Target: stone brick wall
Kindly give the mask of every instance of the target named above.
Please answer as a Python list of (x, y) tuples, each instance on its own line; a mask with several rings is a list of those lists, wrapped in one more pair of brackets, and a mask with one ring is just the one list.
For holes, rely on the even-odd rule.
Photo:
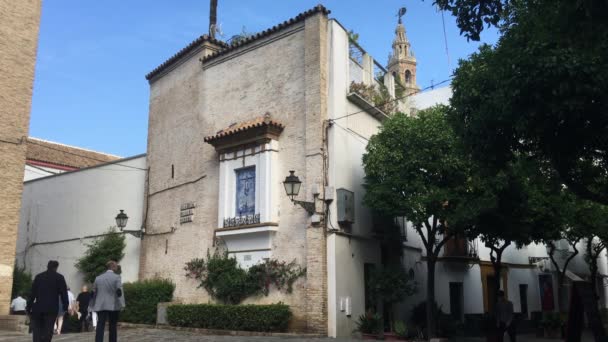
[[(279, 174), (285, 176), (295, 169), (303, 182), (300, 198), (308, 196), (311, 184), (323, 184), (323, 121), (326, 117), (326, 35), (327, 17), (318, 14), (201, 65), (202, 51), (151, 84), (148, 143), (149, 187), (150, 194), (146, 228), (152, 234), (170, 231), (172, 226), (178, 229), (172, 234), (146, 236), (142, 245), (141, 276), (147, 278), (157, 276), (171, 278), (176, 284), (175, 300), (186, 302), (206, 302), (210, 300), (204, 290), (197, 288), (197, 284), (184, 276), (184, 264), (193, 258), (205, 256), (208, 249), (213, 248), (214, 230), (220, 226), (218, 219), (219, 163), (217, 153), (212, 146), (203, 142), (203, 138), (235, 123), (246, 121), (270, 112), (273, 119), (286, 125), (279, 139)], [(246, 303), (274, 303), (281, 301), (289, 305), (294, 313), (292, 329), (325, 333), (327, 329), (326, 311), (325, 234), (322, 228), (310, 226), (309, 216), (302, 208), (293, 205), (284, 193), (281, 178), (272, 180), (280, 190), (280, 223), (272, 243), (272, 258), (288, 261), (295, 260), (308, 270), (307, 277), (297, 281), (291, 294), (274, 291), (267, 297), (249, 298)], [(196, 202), (194, 222), (179, 225), (179, 207), (183, 202)], [(171, 179), (171, 165), (176, 175)]]
[[(324, 161), (325, 155), (325, 127), (323, 123), (328, 118), (327, 107), (328, 71), (327, 35), (328, 22), (326, 17), (317, 15), (306, 20), (305, 39), (305, 61), (306, 77), (305, 81), (306, 93), (306, 181), (314, 184), (325, 185)], [(328, 325), (327, 318), (327, 261), (326, 230), (323, 222), (318, 226), (308, 226), (306, 231), (307, 255), (307, 275), (306, 298), (307, 331), (326, 334)], [(313, 201), (312, 195), (308, 194), (308, 201)], [(323, 208), (317, 208), (321, 213)]]
[(22, 0), (18, 1), (0, 0), (0, 74), (0, 141), (0, 183), (2, 187), (0, 198), (0, 314), (8, 314), (9, 310), (16, 241), (18, 228), (26, 149), (25, 139), (28, 135), (30, 110), (41, 7), (40, 0)]

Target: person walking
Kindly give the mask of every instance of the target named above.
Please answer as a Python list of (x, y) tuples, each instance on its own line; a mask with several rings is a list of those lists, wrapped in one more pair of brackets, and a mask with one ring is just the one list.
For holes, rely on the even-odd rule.
[(503, 342), (505, 332), (508, 334), (511, 342), (516, 342), (516, 333), (514, 321), (514, 314), (513, 303), (506, 299), (504, 291), (500, 290), (498, 293), (498, 299), (496, 304), (495, 311), (496, 320), (498, 331), (498, 342)]
[(19, 294), (17, 297), (12, 300), (11, 304), (11, 308), (12, 314), (17, 315), (26, 315), (26, 313), (27, 301)]
[(67, 291), (68, 295), (69, 306), (67, 310), (69, 315), (71, 316), (75, 314), (76, 314), (76, 309), (75, 304), (76, 306), (76, 300), (75, 296), (71, 291), (70, 287), (67, 287)]
[[(59, 308), (54, 326), (55, 334), (60, 335), (63, 327), (64, 317), (66, 312), (65, 310), (66, 306), (64, 306), (60, 297), (59, 296), (58, 306)], [(69, 301), (69, 296), (68, 298), (68, 303)]]
[(33, 342), (51, 342), (53, 335), (53, 326), (59, 311), (58, 297), (64, 308), (68, 306), (67, 286), (64, 277), (57, 272), (59, 262), (52, 260), (48, 262), (47, 271), (36, 275), (32, 287), (31, 295), (28, 301), (27, 310), (31, 317), (31, 323), (33, 326)]
[(109, 323), (109, 342), (117, 342), (117, 325), (119, 313), (124, 306), (124, 300), (122, 290), (122, 284), (121, 277), (115, 273), (118, 268), (118, 264), (114, 261), (107, 262), (107, 271), (95, 279), (94, 286), (94, 303), (92, 311), (97, 312), (98, 318), (95, 341), (98, 342), (103, 342), (105, 326), (107, 320)]
[(84, 331), (87, 332), (89, 331), (89, 323), (87, 319), (91, 297), (91, 295), (88, 291), (88, 288), (85, 284), (82, 288), (82, 292), (78, 296), (76, 300), (76, 307), (79, 317), (79, 331), (82, 332)]

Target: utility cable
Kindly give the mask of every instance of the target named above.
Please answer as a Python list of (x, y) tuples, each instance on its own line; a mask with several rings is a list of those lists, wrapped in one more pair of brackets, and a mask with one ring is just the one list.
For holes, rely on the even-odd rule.
[(451, 70), (451, 66), (449, 53), (448, 46), (447, 36), (445, 22), (444, 13), (445, 12), (440, 10), (442, 19), (443, 28), (443, 32), (445, 45), (445, 49), (447, 57), (448, 66), (448, 70)]

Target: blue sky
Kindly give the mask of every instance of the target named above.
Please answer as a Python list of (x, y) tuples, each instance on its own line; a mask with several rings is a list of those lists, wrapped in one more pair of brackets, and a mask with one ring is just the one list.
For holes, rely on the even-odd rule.
[[(147, 140), (147, 124), (149, 87), (143, 76), (208, 29), (208, 0), (155, 1), (151, 0), (110, 0), (104, 1), (56, 0), (43, 2), (30, 129), (30, 135), (36, 137), (124, 156), (128, 156), (145, 152)], [(397, 9), (405, 5), (408, 9), (404, 22), (418, 62), (417, 78), (421, 88), (439, 82), (449, 77), (459, 58), (465, 58), (480, 45), (476, 42), (469, 42), (461, 36), (452, 16), (445, 14), (445, 19), (451, 67), (446, 56), (441, 15), (432, 5), (432, 0), (375, 0), (327, 0), (321, 1), (344, 26), (360, 34), (359, 43), (382, 64), (386, 64), (394, 33)], [(226, 39), (244, 30), (253, 33), (266, 29), (315, 6), (320, 0), (219, 0), (218, 19)], [(498, 36), (495, 30), (488, 30), (482, 37), (483, 42), (494, 43)]]

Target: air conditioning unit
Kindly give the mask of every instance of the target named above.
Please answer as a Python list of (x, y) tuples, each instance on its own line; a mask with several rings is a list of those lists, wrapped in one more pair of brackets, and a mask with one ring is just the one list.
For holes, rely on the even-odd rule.
[(355, 222), (355, 209), (354, 192), (341, 188), (336, 190), (337, 204), (337, 219), (338, 223), (343, 224), (351, 224)]

